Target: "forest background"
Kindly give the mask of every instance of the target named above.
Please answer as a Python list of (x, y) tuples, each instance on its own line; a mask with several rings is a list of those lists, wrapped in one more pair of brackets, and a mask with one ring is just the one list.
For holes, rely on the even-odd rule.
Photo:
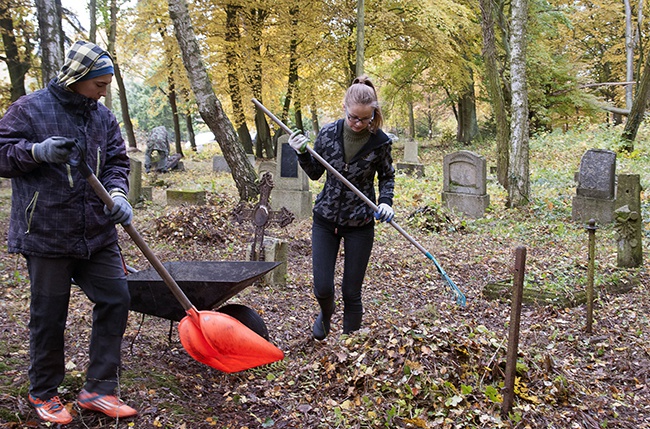
[[(585, 148), (601, 147), (619, 151), (619, 166), (641, 170), (647, 151), (627, 118), (646, 107), (645, 91), (648, 4), (643, 2), (487, 1), (286, 1), (220, 2), (88, 1), (89, 20), (74, 15), (56, 0), (0, 1), (2, 51), (8, 75), (0, 92), (2, 113), (19, 94), (42, 88), (60, 66), (65, 48), (77, 38), (91, 39), (113, 52), (121, 74), (106, 102), (120, 119), (130, 148), (143, 149), (148, 130), (161, 123), (174, 132), (176, 153), (188, 152), (187, 166), (194, 167), (193, 135), (210, 129), (224, 152), (254, 153), (258, 159), (274, 157), (277, 129), (247, 101), (254, 96), (291, 125), (314, 136), (321, 124), (340, 117), (343, 91), (360, 71), (369, 74), (379, 88), (387, 129), (401, 139), (419, 139), (429, 179), (417, 181), (399, 177), (398, 215), (404, 216), (437, 192), (441, 152), (464, 148), (483, 152), (496, 165), (499, 185), (490, 184), (493, 208), (484, 221), (416, 222), (410, 225), (467, 292), (472, 304), (464, 312), (438, 297), (442, 291), (430, 266), (421, 267), (410, 254), (386, 247), (377, 251), (369, 279), (369, 327), (359, 337), (336, 339), (322, 347), (308, 340), (303, 328), (310, 326), (308, 239), (307, 224), (299, 222), (282, 235), (292, 239), (289, 287), (284, 291), (258, 287), (245, 297), (273, 329), (272, 340), (291, 356), (279, 365), (231, 376), (215, 373), (194, 362), (159, 335), (167, 327), (159, 320), (144, 334), (133, 318), (128, 340), (132, 340), (124, 387), (143, 414), (136, 424), (149, 427), (642, 427), (648, 426), (647, 275), (643, 269), (629, 273), (612, 268), (611, 244), (604, 251), (598, 336), (584, 336), (580, 308), (528, 307), (522, 333), (526, 336), (515, 407), (510, 415), (498, 416), (508, 306), (479, 299), (484, 282), (508, 276), (512, 245), (524, 241), (535, 247), (534, 281), (574, 287), (584, 272), (582, 230), (567, 219), (573, 169)], [(224, 217), (234, 193), (251, 200), (257, 193), (244, 191), (236, 176), (249, 176), (233, 156), (233, 181), (212, 178), (208, 168), (202, 175), (169, 176), (165, 185), (190, 180), (211, 189), (223, 214), (191, 209), (168, 213), (153, 205), (137, 215), (153, 233), (148, 238), (164, 258), (243, 258), (246, 237), (229, 227)], [(25, 334), (26, 273), (15, 255), (1, 259), (4, 292), (2, 324), (3, 364), (2, 422), (11, 427), (29, 426), (33, 414), (25, 403), (24, 345), (12, 340)], [(528, 166), (528, 139), (533, 137), (534, 194), (514, 201), (509, 191), (513, 163)], [(82, 374), (85, 324), (74, 327), (67, 396), (71, 398)], [(185, 60), (184, 44), (189, 38), (175, 26), (186, 5), (201, 62)], [(626, 297), (608, 295), (605, 285), (618, 283), (633, 276), (635, 291)], [(188, 219), (210, 226), (208, 244), (180, 237), (197, 225)], [(227, 119), (214, 125), (203, 108), (207, 103), (218, 107)], [(192, 67), (204, 66), (214, 99), (195, 83), (202, 77)], [(111, 423), (84, 415), (79, 427), (102, 427)], [(380, 245), (400, 240), (384, 228), (377, 237)], [(88, 305), (77, 298), (72, 313), (83, 319)], [(10, 198), (4, 189), (1, 219), (5, 224)], [(122, 236), (129, 260), (143, 261)], [(440, 230), (437, 236), (421, 235), (422, 225)], [(500, 211), (500, 206), (527, 205), (520, 211)], [(524, 60), (525, 70), (513, 68), (513, 60)], [(235, 132), (217, 135), (231, 124)], [(606, 228), (600, 233), (611, 239), (612, 231)], [(361, 21), (357, 9), (361, 4), (365, 13)]]

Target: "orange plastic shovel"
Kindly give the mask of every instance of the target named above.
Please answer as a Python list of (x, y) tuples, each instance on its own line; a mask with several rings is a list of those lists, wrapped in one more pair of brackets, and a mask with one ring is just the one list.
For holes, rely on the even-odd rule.
[[(241, 371), (281, 360), (285, 357), (282, 351), (233, 317), (216, 311), (198, 311), (190, 301), (180, 287), (133, 226), (134, 225), (121, 225), (158, 273), (185, 310), (187, 314), (180, 322), (178, 327), (181, 343), (188, 353), (196, 360), (221, 371), (229, 373)], [(114, 203), (110, 195), (83, 159), (83, 151), (80, 156), (82, 160), (76, 166), (102, 201), (111, 209)]]

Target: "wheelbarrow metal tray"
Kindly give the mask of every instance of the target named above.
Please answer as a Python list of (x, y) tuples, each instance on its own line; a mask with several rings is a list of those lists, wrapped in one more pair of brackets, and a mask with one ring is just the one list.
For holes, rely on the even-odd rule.
[[(278, 266), (282, 262), (246, 261), (174, 261), (162, 263), (194, 306), (199, 310), (211, 310), (219, 307), (226, 301)], [(130, 273), (127, 277), (131, 298), (131, 310), (171, 320), (179, 321), (187, 314), (155, 269), (150, 268), (145, 270)]]

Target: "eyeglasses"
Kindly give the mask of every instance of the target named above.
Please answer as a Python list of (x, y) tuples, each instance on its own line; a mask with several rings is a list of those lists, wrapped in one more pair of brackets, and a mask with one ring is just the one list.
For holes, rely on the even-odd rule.
[(353, 123), (355, 123), (368, 124), (374, 120), (374, 115), (375, 117), (374, 110), (372, 116), (368, 118), (360, 118), (356, 116), (350, 114), (346, 108), (346, 113), (347, 119)]

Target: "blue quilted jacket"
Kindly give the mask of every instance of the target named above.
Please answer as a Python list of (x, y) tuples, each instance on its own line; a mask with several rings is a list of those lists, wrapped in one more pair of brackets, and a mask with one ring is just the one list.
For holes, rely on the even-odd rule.
[(77, 139), (86, 150), (86, 162), (108, 190), (119, 189), (128, 193), (129, 160), (126, 154), (126, 149), (116, 118), (109, 109), (99, 102), (68, 90), (58, 83), (56, 77), (43, 89), (22, 97), (11, 105), (0, 121), (0, 177), (12, 178), (12, 204), (8, 242), (9, 252), (46, 257), (88, 258), (91, 254), (118, 240), (114, 224), (103, 212), (104, 205), (77, 169), (66, 164), (37, 163), (31, 156), (32, 146), (54, 135)]
[[(394, 179), (395, 171), (392, 163), (391, 140), (383, 131), (377, 130), (353, 158), (347, 164), (344, 160), (343, 131), (344, 119), (323, 126), (314, 143), (314, 151), (318, 154), (368, 198), (378, 204), (383, 203), (392, 204), (394, 193)], [(328, 172), (323, 189), (317, 196), (313, 210), (314, 215), (333, 223), (344, 226), (361, 226), (374, 222), (374, 212), (368, 205), (336, 177)], [(312, 180), (318, 180), (326, 170), (308, 151), (298, 156), (301, 167)], [(377, 177), (379, 196), (375, 193), (375, 177)]]

